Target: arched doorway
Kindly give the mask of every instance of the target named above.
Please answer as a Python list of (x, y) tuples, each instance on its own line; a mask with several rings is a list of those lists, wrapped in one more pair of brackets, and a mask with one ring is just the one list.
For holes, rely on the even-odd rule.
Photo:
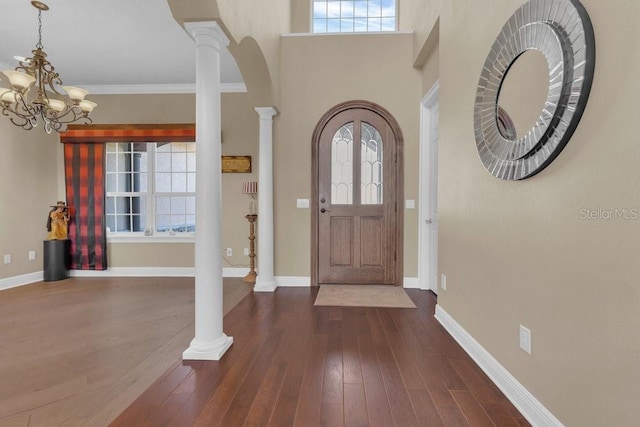
[(318, 121), (312, 137), (312, 247), (311, 274), (312, 284), (374, 284), (403, 285), (403, 139), (401, 131), (393, 116), (381, 106), (367, 101), (348, 101), (332, 108)]

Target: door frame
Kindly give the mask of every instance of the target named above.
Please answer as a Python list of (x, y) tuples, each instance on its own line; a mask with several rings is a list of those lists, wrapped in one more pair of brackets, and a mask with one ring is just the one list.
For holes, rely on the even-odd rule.
[(437, 80), (421, 101), (420, 106), (420, 150), (419, 183), (420, 206), (418, 232), (419, 239), (418, 246), (418, 278), (420, 290), (430, 290), (438, 294), (437, 271), (434, 280), (431, 279), (433, 276), (429, 270), (430, 259), (435, 255), (431, 253), (430, 238), (430, 228), (427, 223), (430, 218), (430, 206), (431, 194), (434, 190), (437, 195), (437, 187), (436, 183), (431, 182), (430, 171), (433, 166), (438, 167), (438, 158), (432, 158), (431, 147), (433, 127), (431, 120), (432, 108), (439, 103), (439, 82)]
[(318, 263), (319, 247), (319, 157), (318, 149), (322, 132), (330, 120), (339, 113), (351, 109), (365, 109), (376, 113), (388, 123), (396, 141), (396, 190), (396, 226), (395, 235), (396, 241), (395, 286), (403, 286), (404, 218), (404, 142), (402, 132), (397, 122), (390, 112), (381, 106), (372, 102), (363, 100), (353, 100), (337, 104), (326, 112), (321, 118), (313, 131), (312, 138), (311, 199), (310, 203), (311, 215), (311, 286), (318, 286), (319, 262)]

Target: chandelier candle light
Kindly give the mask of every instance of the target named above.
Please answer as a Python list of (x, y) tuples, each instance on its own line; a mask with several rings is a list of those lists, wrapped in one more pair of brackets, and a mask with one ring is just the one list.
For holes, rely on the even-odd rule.
[[(93, 123), (89, 115), (97, 104), (84, 98), (89, 92), (83, 89), (71, 86), (63, 86), (59, 75), (48, 60), (42, 44), (42, 24), (41, 13), (50, 9), (47, 5), (39, 1), (31, 1), (32, 5), (38, 10), (38, 42), (31, 58), (19, 59), (19, 66), (12, 70), (3, 71), (10, 83), (11, 89), (0, 87), (0, 101), (3, 115), (9, 117), (12, 123), (25, 129), (30, 130), (37, 126), (38, 116), (43, 120), (45, 129), (48, 134), (53, 130), (60, 133), (66, 132), (68, 124), (79, 121), (88, 124)], [(65, 99), (60, 90), (61, 85), (71, 101)], [(36, 89), (31, 91), (32, 86)]]

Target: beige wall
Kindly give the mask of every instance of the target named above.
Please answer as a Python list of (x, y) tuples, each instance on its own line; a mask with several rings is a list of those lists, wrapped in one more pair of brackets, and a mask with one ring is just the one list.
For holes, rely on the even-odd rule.
[(233, 249), (233, 256), (225, 258), (224, 267), (247, 267), (249, 263), (249, 257), (243, 255), (243, 248), (249, 248), (249, 223), (245, 217), (249, 212), (250, 197), (242, 193), (242, 186), (244, 181), (258, 181), (258, 153), (259, 117), (256, 111), (249, 105), (247, 94), (223, 94), (222, 111), (223, 142), (222, 149), (223, 155), (250, 155), (252, 159), (252, 173), (225, 173), (222, 178), (223, 188), (223, 247)]
[(424, 65), (421, 70), (422, 72), (422, 85), (423, 93), (426, 94), (434, 85), (439, 79), (440, 72), (439, 63), (439, 44), (436, 44), (432, 50), (429, 53), (426, 60)]
[[(407, 34), (369, 35), (310, 36), (287, 36), (282, 38), (280, 114), (276, 117), (274, 142), (275, 194), (275, 269), (278, 276), (310, 276), (310, 210), (296, 208), (296, 198), (310, 198), (311, 184), (311, 136), (315, 126), (323, 114), (334, 105), (347, 100), (362, 99), (375, 102), (389, 110), (399, 123), (405, 138), (405, 198), (417, 199), (419, 105), (420, 95), (420, 73), (412, 67), (412, 34)], [(405, 276), (412, 277), (416, 276), (417, 210), (408, 210), (405, 214)]]
[[(8, 118), (0, 116), (0, 141), (2, 145), (2, 154), (0, 158), (0, 238), (0, 280), (43, 270), (42, 248), (47, 235), (46, 226), (47, 216), (50, 210), (49, 206), (58, 200), (57, 179), (58, 158), (57, 153), (59, 142), (57, 133), (47, 135), (41, 125), (30, 131), (26, 131), (11, 124)], [(29, 262), (27, 253), (32, 250), (36, 250), (36, 260)], [(6, 254), (11, 255), (12, 263), (5, 265), (2, 258)]]
[[(458, 0), (444, 3), (440, 24), (440, 92), (439, 271), (447, 275), (447, 290), (439, 292), (438, 303), (553, 413), (564, 424), (573, 426), (636, 425), (639, 419), (640, 371), (640, 290), (640, 220), (608, 219), (583, 220), (583, 209), (626, 209), (628, 215), (640, 207), (638, 195), (640, 146), (632, 124), (637, 121), (640, 62), (637, 49), (640, 2), (623, 0), (617, 2), (583, 1), (594, 24), (597, 47), (597, 60), (592, 92), (584, 116), (569, 144), (555, 161), (541, 173), (523, 182), (504, 182), (484, 171), (476, 152), (473, 130), (473, 107), (476, 84), (487, 53), (502, 25), (522, 2), (518, 0), (504, 0), (473, 2)], [(531, 328), (533, 352), (531, 356), (518, 349), (518, 324)]]
[(195, 94), (157, 94), (139, 95), (91, 95), (91, 99), (98, 104), (92, 115), (93, 123), (98, 124), (124, 124), (191, 123), (195, 123)]
[[(248, 247), (248, 223), (244, 217), (248, 212), (248, 196), (242, 195), (242, 182), (250, 180), (257, 180), (257, 154), (258, 120), (257, 113), (249, 106), (247, 93), (222, 93), (222, 103), (223, 155), (251, 155), (253, 163), (253, 172), (249, 174), (237, 174), (225, 173), (222, 177), (223, 199), (223, 247), (233, 249), (233, 257), (227, 257), (223, 267), (242, 267), (248, 264), (248, 257), (243, 255), (243, 248)], [(115, 95), (93, 96), (98, 105), (94, 114), (94, 122), (102, 124), (115, 123), (193, 123), (195, 119), (195, 97), (191, 93), (181, 95)], [(108, 247), (109, 267), (194, 267), (194, 249), (192, 243), (110, 243)]]
[(194, 243), (175, 243), (165, 242), (163, 243), (108, 243), (107, 247), (108, 255), (108, 266), (111, 268), (131, 267), (129, 268), (146, 267), (181, 268), (194, 268)]
[(291, 0), (291, 33), (307, 33), (311, 31), (310, 27), (311, 11), (311, 1)]
[[(398, 14), (399, 30), (404, 31), (410, 31), (414, 33), (414, 44), (413, 49), (414, 58), (418, 56), (420, 50), (427, 40), (440, 14), (440, 4), (443, 0), (398, 0)], [(446, 5), (450, 1), (444, 1)]]

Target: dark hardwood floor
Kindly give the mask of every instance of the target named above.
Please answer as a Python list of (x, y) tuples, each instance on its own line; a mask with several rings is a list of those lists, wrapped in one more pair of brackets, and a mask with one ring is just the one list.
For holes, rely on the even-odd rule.
[(249, 294), (225, 318), (224, 331), (234, 337), (234, 343), (220, 362), (178, 361), (169, 369), (113, 422), (112, 426), (313, 426), (518, 426), (529, 425), (516, 409), (445, 331), (433, 317), (436, 298), (431, 292), (407, 290), (418, 309), (313, 307), (317, 288), (282, 288), (273, 293)]

